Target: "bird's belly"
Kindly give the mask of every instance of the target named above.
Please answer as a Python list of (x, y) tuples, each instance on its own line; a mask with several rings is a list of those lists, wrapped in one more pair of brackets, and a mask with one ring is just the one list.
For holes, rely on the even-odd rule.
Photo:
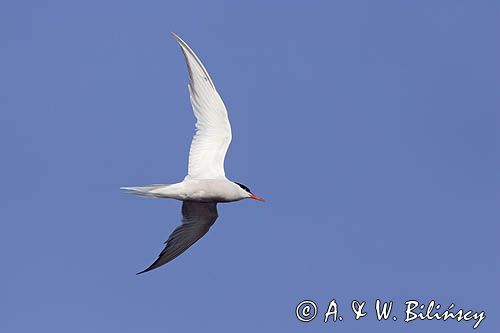
[(197, 190), (199, 191), (194, 191), (190, 193), (186, 193), (186, 194), (183, 199), (184, 200), (203, 202), (227, 202), (234, 201), (234, 200), (228, 197), (227, 194), (221, 193), (216, 192), (218, 191), (213, 191)]
[(238, 200), (240, 198), (237, 198), (231, 189), (226, 183), (228, 181), (208, 180), (200, 181), (191, 185), (186, 187), (185, 196), (183, 200), (187, 200), (203, 202), (229, 202)]

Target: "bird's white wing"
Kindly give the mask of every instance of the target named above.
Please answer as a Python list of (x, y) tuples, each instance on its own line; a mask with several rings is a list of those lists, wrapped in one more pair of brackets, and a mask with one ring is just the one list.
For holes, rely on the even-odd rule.
[(164, 249), (160, 254), (157, 260), (150, 266), (137, 274), (141, 274), (159, 267), (174, 259), (181, 254), (197, 241), (205, 235), (216, 220), (218, 216), (217, 210), (215, 202), (196, 202), (184, 201), (182, 207), (182, 224), (174, 230), (165, 243), (166, 245)]
[(224, 165), (225, 156), (232, 138), (231, 128), (225, 105), (218, 93), (213, 82), (205, 68), (199, 59), (189, 46), (179, 37), (173, 34), (180, 45), (186, 60), (189, 76), (189, 87), (190, 97), (194, 113), (197, 120), (196, 125), (196, 132), (192, 140), (189, 156), (188, 177), (196, 179), (218, 179), (225, 178)]

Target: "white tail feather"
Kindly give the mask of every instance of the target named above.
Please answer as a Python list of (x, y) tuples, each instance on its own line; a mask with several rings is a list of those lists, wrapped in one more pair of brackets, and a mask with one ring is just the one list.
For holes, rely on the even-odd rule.
[(158, 197), (162, 196), (155, 193), (152, 193), (153, 190), (163, 187), (169, 186), (171, 184), (154, 184), (152, 185), (145, 186), (127, 187), (120, 187), (121, 191), (122, 190), (130, 191), (126, 193), (147, 197)]

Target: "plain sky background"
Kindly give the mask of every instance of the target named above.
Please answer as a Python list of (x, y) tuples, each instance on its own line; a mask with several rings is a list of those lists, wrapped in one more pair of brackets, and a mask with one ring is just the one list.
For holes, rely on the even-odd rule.
[[(499, 332), (499, 325), (498, 124), (500, 105), (500, 5), (494, 1), (259, 1), (247, 2), (197, 1), (1, 1), (0, 6), (0, 262), (0, 331), (5, 332), (357, 332), (472, 332), (472, 322), (403, 322), (404, 300), (413, 299), (487, 312), (478, 332)], [(188, 99), (186, 66), (171, 31), (177, 32), (201, 56), (228, 108), (234, 135), (225, 163), (227, 177), (245, 184), (268, 201), (264, 204), (251, 200), (218, 206), (220, 217), (207, 236), (173, 262), (141, 277), (134, 274), (153, 262), (170, 232), (179, 224), (180, 202), (141, 198), (120, 193), (119, 186), (180, 182), (187, 171), (187, 155), (195, 122)], [(321, 312), (311, 324), (304, 324), (295, 319), (295, 307), (302, 299), (315, 299)], [(376, 322), (372, 306), (376, 299), (393, 300), (398, 321)], [(323, 324), (320, 317), (333, 297), (338, 301), (344, 322)], [(367, 300), (368, 317), (356, 322), (348, 308), (352, 299)]]

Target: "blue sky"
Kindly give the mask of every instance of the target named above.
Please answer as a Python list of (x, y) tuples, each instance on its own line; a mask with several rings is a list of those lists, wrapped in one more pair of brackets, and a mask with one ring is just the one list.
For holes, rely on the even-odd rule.
[[(0, 139), (1, 145), (0, 238), (1, 332), (191, 332), (200, 330), (226, 332), (284, 331), (289, 332), (324, 331), (417, 332), (421, 331), (470, 332), (473, 323), (425, 321), (403, 323), (404, 301), (413, 299), (487, 312), (479, 331), (498, 332), (499, 229), (498, 222), (498, 111), (500, 107), (500, 5), (492, 1), (292, 1), (288, 2), (102, 1), (3, 1), (0, 5)], [(174, 201), (139, 198), (120, 193), (119, 186), (179, 182), (187, 171), (187, 155), (195, 124), (187, 93), (187, 73), (180, 49), (169, 33), (175, 30), (202, 58), (227, 106), (233, 129), (233, 141), (226, 159), (226, 174), (268, 200), (264, 205), (253, 200), (219, 206), (219, 219), (209, 233), (182, 256), (152, 273), (135, 276), (158, 256), (162, 243), (179, 222), (180, 204)], [(321, 313), (308, 325), (295, 319), (295, 307), (302, 299), (316, 300)], [(393, 300), (398, 321), (377, 322), (372, 306), (376, 299)], [(331, 299), (337, 299), (344, 322), (324, 324), (320, 317)], [(355, 321), (348, 307), (352, 299), (367, 301), (368, 317)]]

